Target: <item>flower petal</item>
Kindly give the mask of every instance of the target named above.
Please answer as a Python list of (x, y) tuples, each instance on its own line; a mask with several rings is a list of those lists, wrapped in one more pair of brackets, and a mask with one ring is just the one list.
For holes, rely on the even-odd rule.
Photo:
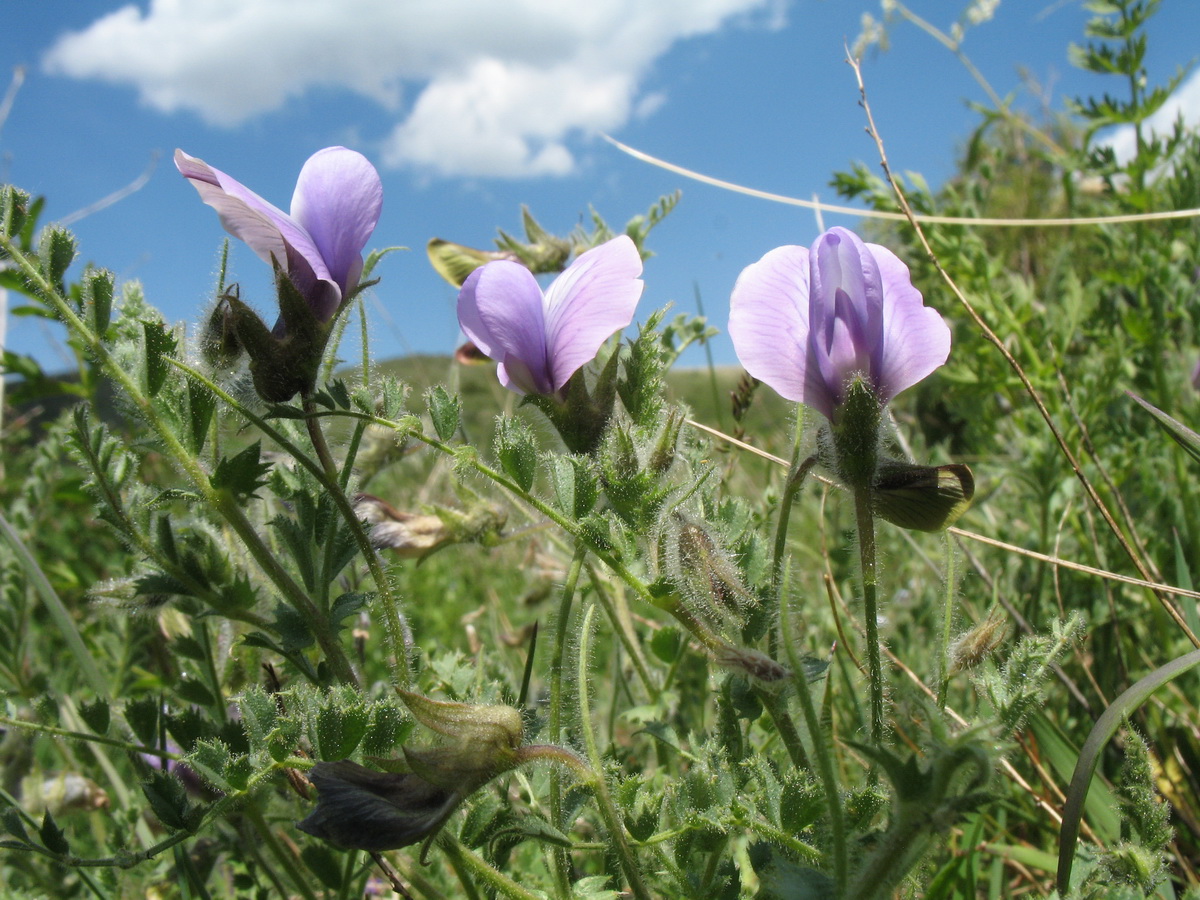
[(251, 247), (259, 257), (271, 265), (272, 254), (281, 266), (287, 264), (288, 256), (284, 244), (290, 245), (318, 272), (318, 264), (323, 268), (321, 256), (307, 231), (288, 215), (228, 175), (177, 149), (175, 155), (175, 163), (180, 172), (191, 181), (205, 203), (216, 210), (225, 229)]
[(644, 286), (639, 277), (642, 273), (642, 260), (634, 242), (626, 235), (621, 235), (580, 255), (553, 283), (546, 292), (544, 305), (546, 350), (552, 391), (560, 390), (577, 370), (592, 360), (607, 339), (630, 324)]
[(799, 246), (784, 246), (772, 250), (741, 272), (732, 292), (729, 332), (742, 366), (754, 377), (766, 383), (784, 398), (812, 406), (828, 418), (832, 417), (835, 398), (822, 378), (816, 360), (809, 357), (809, 302), (810, 250)]
[(358, 152), (342, 147), (331, 147), (319, 151), (306, 162), (299, 175), (291, 206), (292, 217), (311, 237), (327, 269), (328, 275), (344, 295), (356, 285), (362, 268), (362, 251), (378, 223), (382, 204), (382, 186), (378, 173), (369, 161)]
[(847, 381), (855, 373), (872, 374), (880, 351), (883, 328), (883, 290), (878, 268), (866, 245), (853, 232), (836, 226), (821, 235), (813, 245), (811, 258), (810, 328), (824, 382), (840, 401)]
[(507, 260), (492, 262), (475, 270), (465, 281), (458, 297), (458, 314), (460, 326), (469, 339), (486, 355), (504, 365), (501, 380), (508, 386), (521, 392), (553, 393), (546, 361), (546, 346), (542, 292), (534, 277), (523, 265)]
[(951, 340), (950, 329), (936, 309), (924, 306), (921, 294), (912, 284), (908, 267), (891, 251), (879, 245), (866, 244), (879, 269), (885, 298), (883, 323), (882, 352), (873, 371), (875, 384), (880, 392), (881, 402), (887, 403), (903, 390), (919, 382), (945, 363), (950, 352)]

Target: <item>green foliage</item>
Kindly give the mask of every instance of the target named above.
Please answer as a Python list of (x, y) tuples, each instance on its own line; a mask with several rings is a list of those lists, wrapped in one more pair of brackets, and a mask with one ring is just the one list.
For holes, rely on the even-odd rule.
[[(1068, 228), (927, 227), (935, 258), (1019, 365), (1046, 411), (963, 308), (908, 226), (878, 226), (871, 237), (894, 250), (955, 331), (951, 363), (890, 406), (895, 433), (874, 489), (897, 494), (877, 507), (878, 628), (897, 663), (884, 666), (886, 731), (874, 742), (862, 674), (870, 648), (859, 630), (863, 546), (846, 493), (795, 479), (828, 437), (736, 371), (673, 370), (683, 350), (716, 334), (703, 318), (648, 313), (631, 340), (616, 339), (557, 396), (517, 400), (485, 369), (417, 357), (338, 375), (328, 343), (337, 323), (317, 323), (287, 278), (278, 279), (282, 328), (269, 329), (220, 278), (200, 337), (169, 327), (136, 286), (90, 265), (68, 284), (77, 242), (62, 228), (37, 229), (43, 202), (7, 188), (0, 195), (0, 283), (26, 298), (18, 312), (66, 321), (79, 373), (58, 379), (11, 351), (3, 366), (24, 379), (9, 397), (76, 404), (71, 415), (6, 413), (0, 553), (0, 684), (4, 692), (0, 878), (13, 896), (363, 896), (376, 869), (355, 847), (378, 846), (413, 896), (769, 898), (1026, 896), (1051, 891), (1057, 830), (1045, 809), (1083, 756), (1103, 773), (1080, 806), (1087, 826), (1067, 897), (1185, 895), (1200, 857), (1196, 706), (1187, 687), (1135, 705), (1139, 732), (1121, 732), (1110, 698), (1189, 649), (1179, 621), (1200, 629), (1191, 599), (1095, 577), (1095, 568), (1188, 588), (1200, 566), (1200, 526), (1192, 466), (1200, 408), (1189, 382), (1200, 335), (1195, 279), (1200, 233), (1189, 219)], [(936, 189), (908, 172), (902, 186), (916, 212), (966, 217), (1104, 216), (1200, 206), (1200, 139), (1182, 130), (1152, 136), (1142, 126), (1174, 86), (1145, 83), (1147, 0), (1099, 2), (1074, 61), (1121, 87), (1039, 121), (998, 99), (965, 143), (957, 175)], [(430, 260), (455, 283), (501, 254), (548, 273), (618, 232), (593, 211), (588, 226), (556, 236), (523, 209), (521, 238), (501, 230), (495, 253), (431, 240)], [(892, 189), (862, 163), (834, 177), (839, 192), (892, 210)], [(940, 528), (971, 494), (967, 460), (979, 484), (958, 548), (887, 524)], [(1117, 123), (1136, 127), (1136, 158), (1120, 161), (1092, 136)], [(624, 226), (640, 250), (679, 199), (675, 193)], [(793, 467), (711, 440), (688, 423), (734, 422), (736, 437)], [(388, 508), (389, 541), (362, 514), (364, 489)], [(963, 27), (987, 12), (978, 2), (944, 38), (961, 57)], [(1112, 725), (1101, 747), (1087, 737), (1097, 718)], [(911, 512), (933, 490), (938, 515)], [(1118, 522), (1110, 529), (1081, 475)], [(437, 552), (411, 553), (433, 531)]]

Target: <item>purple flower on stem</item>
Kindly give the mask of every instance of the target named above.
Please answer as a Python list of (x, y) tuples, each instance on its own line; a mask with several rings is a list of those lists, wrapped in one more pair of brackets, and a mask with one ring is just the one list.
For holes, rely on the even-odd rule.
[(903, 390), (919, 382), (947, 360), (951, 338), (949, 328), (935, 309), (923, 305), (921, 294), (912, 286), (908, 268), (888, 248), (864, 242), (849, 230), (837, 226), (821, 235), (810, 249), (789, 245), (772, 250), (741, 273), (732, 292), (729, 331), (739, 358), (749, 373), (769, 385), (785, 398), (804, 403), (836, 423), (850, 383), (861, 376), (882, 407)]
[(632, 240), (624, 234), (580, 255), (544, 292), (526, 266), (507, 260), (493, 261), (475, 270), (465, 281), (458, 297), (458, 317), (463, 332), (482, 352), (499, 363), (498, 374), (501, 384), (521, 394), (557, 395), (575, 372), (595, 357), (603, 343), (617, 331), (629, 326), (642, 291), (642, 259)]
[(362, 250), (378, 222), (382, 203), (382, 185), (376, 169), (361, 154), (343, 147), (330, 147), (313, 154), (301, 169), (293, 196), (290, 215), (275, 207), (231, 177), (178, 149), (175, 154), (176, 167), (196, 188), (204, 202), (216, 210), (225, 229), (251, 247), (269, 265), (273, 259), (292, 281), (319, 322), (328, 322), (358, 282), (363, 266)]

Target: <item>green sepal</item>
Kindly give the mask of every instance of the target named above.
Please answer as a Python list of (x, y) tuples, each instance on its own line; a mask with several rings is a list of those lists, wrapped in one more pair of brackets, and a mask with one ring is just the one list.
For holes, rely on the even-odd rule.
[(44, 274), (53, 286), (61, 293), (65, 293), (63, 278), (67, 269), (74, 260), (77, 253), (77, 243), (73, 235), (63, 227), (56, 225), (49, 225), (44, 232), (38, 246), (39, 255)]
[(212, 478), (212, 488), (219, 490), (226, 490), (235, 498), (241, 501), (255, 498), (257, 490), (266, 484), (271, 465), (261, 459), (261, 442), (257, 441), (232, 457), (222, 457), (217, 463)]
[(177, 339), (161, 320), (142, 320), (145, 342), (145, 386), (148, 394), (152, 397), (158, 394), (165, 383), (171, 368), (166, 358), (177, 350)]
[(519, 419), (498, 417), (495, 435), (495, 451), (502, 468), (521, 490), (528, 492), (532, 487), (536, 475), (537, 463), (537, 449), (532, 432), (527, 424)]
[(104, 269), (96, 269), (89, 266), (84, 273), (82, 281), (82, 293), (84, 309), (89, 316), (92, 328), (97, 336), (104, 337), (110, 322), (114, 290), (114, 277), (112, 272)]
[(105, 735), (109, 728), (111, 712), (108, 700), (103, 698), (96, 698), (95, 700), (80, 702), (79, 711), (81, 717), (90, 729), (98, 735)]
[(62, 830), (58, 826), (50, 812), (46, 810), (44, 814), (43, 821), (39, 829), (39, 835), (44, 846), (53, 853), (66, 855), (70, 849), (69, 844)]
[(871, 489), (875, 480), (878, 460), (879, 432), (882, 420), (882, 407), (873, 387), (862, 377), (856, 377), (847, 384), (845, 399), (836, 411), (836, 421), (831, 424), (835, 471), (839, 479), (845, 486), (854, 491)]
[(461, 408), (461, 398), (456, 394), (451, 394), (443, 385), (435, 385), (426, 392), (425, 397), (434, 430), (442, 441), (449, 441), (456, 433), (460, 424)]

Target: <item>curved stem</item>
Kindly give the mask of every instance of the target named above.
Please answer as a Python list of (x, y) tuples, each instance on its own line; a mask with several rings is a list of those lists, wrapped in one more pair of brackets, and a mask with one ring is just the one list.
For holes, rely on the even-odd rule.
[(464, 846), (454, 837), (443, 831), (437, 841), (458, 876), (467, 894), (468, 900), (479, 900), (479, 895), (471, 880), (471, 876), (485, 883), (496, 892), (512, 900), (541, 900), (543, 895), (533, 893), (508, 876), (497, 870), (476, 854)]

